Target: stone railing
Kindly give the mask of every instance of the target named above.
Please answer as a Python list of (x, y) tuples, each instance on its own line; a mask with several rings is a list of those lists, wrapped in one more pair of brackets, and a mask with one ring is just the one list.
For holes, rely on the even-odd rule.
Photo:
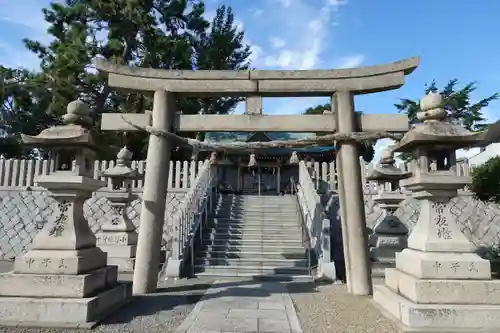
[[(0, 260), (11, 259), (24, 252), (31, 243), (38, 230), (42, 228), (46, 220), (52, 213), (56, 205), (55, 200), (50, 197), (45, 189), (40, 187), (0, 187)], [(95, 193), (92, 198), (87, 200), (84, 207), (84, 215), (87, 219), (92, 230), (97, 233), (111, 211), (111, 207), (106, 197), (110, 190), (103, 188)], [(165, 222), (179, 209), (181, 203), (185, 196), (187, 189), (169, 189), (166, 201)], [(133, 191), (140, 197), (132, 202), (127, 212), (129, 217), (137, 227), (140, 223), (141, 201), (141, 191), (137, 189)], [(167, 247), (168, 235), (163, 233), (163, 247)]]
[(305, 162), (301, 161), (299, 164), (299, 183), (297, 187), (297, 196), (299, 207), (310, 242), (310, 247), (318, 261), (318, 268), (317, 272), (319, 276), (328, 278), (335, 279), (335, 269), (332, 262), (330, 248), (331, 244), (330, 239), (330, 221), (326, 215), (321, 202), (321, 198), (316, 189), (313, 180)]
[(170, 237), (168, 253), (169, 257), (165, 269), (165, 275), (168, 277), (177, 277), (181, 275), (184, 264), (188, 261), (193, 262), (195, 235), (202, 237), (202, 231), (203, 225), (206, 221), (212, 206), (214, 191), (215, 188), (213, 179), (215, 176), (214, 167), (207, 161), (205, 161), (198, 173), (192, 187), (187, 191), (181, 204), (174, 215), (169, 221), (165, 231)]

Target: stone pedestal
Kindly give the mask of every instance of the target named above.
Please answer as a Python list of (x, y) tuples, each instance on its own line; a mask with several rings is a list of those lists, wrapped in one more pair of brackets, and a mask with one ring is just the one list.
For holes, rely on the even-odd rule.
[(385, 268), (390, 268), (395, 266), (395, 257), (396, 253), (401, 251), (407, 247), (408, 229), (394, 214), (399, 206), (400, 202), (404, 200), (405, 196), (400, 193), (392, 193), (388, 192), (377, 195), (373, 199), (384, 212), (384, 217), (373, 229), (373, 233), (369, 236), (370, 256), (372, 263), (372, 276), (377, 277), (383, 277), (385, 273)]
[(94, 179), (67, 175), (64, 171), (40, 178), (39, 185), (48, 188), (52, 197), (58, 201), (57, 208), (42, 230), (37, 234), (29, 251), (15, 259), (13, 272), (0, 274), (0, 325), (11, 326), (62, 327), (91, 327), (111, 312), (127, 303), (131, 300), (131, 284), (118, 284), (117, 279), (117, 266), (107, 266), (107, 257), (105, 252), (95, 246), (96, 239), (83, 216), (83, 202), (91, 196), (93, 191), (101, 187), (102, 183)]
[(42, 230), (36, 235), (28, 252), (15, 258), (13, 271), (0, 275), (0, 326), (24, 326), (78, 328), (91, 327), (113, 311), (131, 300), (131, 283), (121, 284), (117, 282), (117, 266), (107, 266), (107, 254), (96, 246), (96, 239), (83, 214), (83, 206), (86, 199), (91, 197), (93, 192), (104, 185), (101, 181), (93, 179), (93, 142), (89, 128), (92, 123), (88, 108), (85, 104), (76, 101), (68, 104), (68, 112), (63, 118), (66, 125), (53, 127), (43, 131), (37, 136), (23, 136), (23, 140), (26, 144), (47, 149), (56, 165), (56, 171), (52, 174), (39, 177), (36, 183), (49, 191), (49, 195), (57, 201), (57, 205), (53, 213), (46, 222)]
[(124, 198), (122, 193), (108, 193), (107, 197), (111, 204), (112, 210), (107, 223), (102, 226), (97, 236), (97, 245), (102, 250), (108, 254), (108, 264), (118, 266), (119, 271), (129, 273), (133, 272), (135, 263), (135, 256), (138, 237), (134, 223), (127, 217), (126, 209), (129, 203), (122, 203)]
[(455, 159), (454, 150), (474, 143), (476, 139), (475, 135), (453, 124), (442, 122), (444, 110), (440, 108), (440, 98), (431, 93), (424, 98), (421, 103), (423, 125), (415, 127), (402, 140), (397, 151), (413, 151), (417, 161), (417, 169), (413, 177), (402, 181), (401, 184), (413, 192), (414, 197), (421, 201), (421, 211), (416, 225), (408, 240), (408, 248), (396, 254), (396, 268), (386, 270), (385, 285), (375, 286), (373, 299), (388, 315), (396, 320), (404, 329), (431, 332), (500, 332), (500, 281), (491, 280), (490, 262), (481, 258), (474, 253), (475, 247), (463, 234), (455, 218), (450, 211), (450, 199), (456, 196), (459, 189), (470, 182), (470, 178), (457, 175), (454, 169)]
[(491, 280), (490, 262), (481, 258), (474, 252), (475, 248), (462, 233), (449, 209), (449, 198), (443, 197), (446, 191), (440, 192), (429, 191), (422, 194), (422, 208), (418, 222), (408, 241), (408, 248), (396, 255), (396, 269), (386, 269), (385, 285), (376, 287), (374, 291), (374, 300), (394, 317), (410, 328), (440, 329), (447, 332), (461, 331), (466, 328), (473, 330), (481, 328), (495, 328), (500, 330), (500, 281)]

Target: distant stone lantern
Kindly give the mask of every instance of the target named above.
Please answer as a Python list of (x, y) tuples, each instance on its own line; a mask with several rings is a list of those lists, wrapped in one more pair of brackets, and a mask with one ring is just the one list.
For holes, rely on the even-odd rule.
[(293, 151), (289, 161), (290, 164), (299, 164), (300, 161), (298, 155), (296, 151)]
[(402, 171), (398, 168), (394, 166), (395, 161), (391, 150), (387, 149), (382, 152), (380, 162), (371, 172), (367, 177), (367, 180), (377, 181), (378, 193), (372, 200), (383, 210), (384, 215), (381, 221), (377, 223), (373, 229), (373, 233), (369, 237), (369, 242), (371, 259), (374, 263), (372, 270), (372, 276), (384, 276), (384, 268), (389, 267), (393, 267), (395, 262), (395, 254), (407, 247), (408, 228), (394, 215), (401, 202), (407, 197), (401, 193), (399, 184), (400, 180), (410, 177), (411, 173)]
[(104, 251), (108, 253), (108, 263), (118, 266), (120, 272), (133, 272), (134, 267), (137, 242), (138, 235), (135, 231), (136, 227), (127, 215), (127, 208), (129, 208), (131, 202), (138, 197), (132, 193), (132, 187), (133, 181), (144, 177), (131, 167), (132, 152), (129, 151), (127, 147), (123, 147), (117, 155), (117, 165), (102, 172), (101, 175), (111, 180), (112, 191), (106, 193), (106, 197), (109, 201), (111, 206), (111, 211), (108, 217), (108, 221), (102, 226), (97, 238), (97, 245)]
[(471, 177), (458, 175), (455, 166), (455, 150), (481, 143), (483, 133), (473, 133), (458, 125), (447, 122), (442, 97), (438, 94), (431, 92), (421, 99), (418, 117), (423, 123), (412, 128), (403, 138), (394, 150), (398, 152), (411, 152), (416, 158), (416, 169), (412, 177), (402, 180), (401, 185), (413, 192), (413, 197), (420, 201), (420, 212), (418, 220), (408, 239), (408, 248), (396, 255), (396, 268), (386, 269), (385, 286), (374, 286), (374, 300), (390, 314), (412, 329), (450, 332), (460, 329), (478, 330), (485, 329), (500, 331), (500, 281), (491, 279), (490, 262), (481, 258), (474, 252), (476, 248), (465, 236), (451, 211), (450, 200), (457, 196), (458, 191), (471, 182)]
[(39, 176), (35, 181), (40, 186), (46, 188), (57, 205), (42, 228), (34, 238), (30, 250), (15, 259), (13, 272), (0, 274), (0, 309), (4, 310), (0, 318), (0, 324), (19, 323), (28, 323), (32, 326), (37, 326), (92, 327), (110, 311), (129, 301), (131, 296), (131, 284), (118, 284), (116, 266), (107, 266), (107, 254), (96, 246), (96, 239), (83, 214), (85, 200), (91, 197), (94, 191), (104, 186), (103, 182), (93, 179), (93, 169), (96, 146), (90, 129), (93, 124), (90, 108), (82, 101), (74, 101), (68, 104), (67, 113), (62, 117), (64, 125), (54, 126), (44, 130), (37, 136), (22, 135), (23, 142), (28, 146), (44, 149), (55, 162), (56, 169), (52, 174)]

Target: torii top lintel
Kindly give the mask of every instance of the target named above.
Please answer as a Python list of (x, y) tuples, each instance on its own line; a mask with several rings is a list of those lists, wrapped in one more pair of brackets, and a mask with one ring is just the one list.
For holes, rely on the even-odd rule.
[(101, 59), (95, 59), (94, 64), (98, 70), (108, 73), (108, 82), (111, 87), (136, 91), (150, 91), (163, 90), (195, 96), (199, 95), (224, 96), (235, 95), (244, 97), (258, 95), (268, 97), (308, 96), (329, 96), (336, 91), (349, 91), (355, 94), (362, 94), (379, 92), (399, 88), (404, 84), (404, 76), (409, 74), (419, 66), (419, 56), (390, 63), (364, 67), (326, 70), (190, 70), (169, 70), (118, 65)]

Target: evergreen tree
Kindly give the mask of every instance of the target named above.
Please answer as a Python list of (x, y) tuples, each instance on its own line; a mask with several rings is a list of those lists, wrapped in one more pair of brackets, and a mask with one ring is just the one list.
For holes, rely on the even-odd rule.
[[(48, 32), (54, 39), (47, 45), (28, 39), (24, 40), (26, 47), (41, 59), (41, 72), (19, 78), (17, 85), (29, 91), (36, 90), (44, 93), (42, 105), (36, 97), (32, 102), (38, 104), (37, 108), (46, 112), (51, 122), (40, 122), (41, 126), (48, 126), (64, 112), (67, 104), (78, 97), (89, 103), (95, 112), (96, 120), (104, 112), (141, 113), (152, 107), (152, 98), (141, 94), (116, 92), (109, 89), (105, 76), (92, 69), (92, 59), (100, 57), (117, 64), (164, 69), (231, 69), (248, 68), (249, 47), (243, 43), (243, 31), (236, 31), (232, 9), (224, 6), (219, 7), (211, 25), (204, 17), (205, 7), (203, 1), (195, 0), (67, 0), (63, 3), (53, 2), (43, 12), (45, 19), (49, 24)], [(202, 102), (196, 99), (179, 98), (177, 108), (186, 114), (207, 113), (228, 113), (239, 100), (234, 98), (216, 99)], [(106, 148), (98, 158), (114, 159), (116, 152), (123, 143), (122, 137), (112, 133), (98, 132), (98, 122), (96, 128), (100, 145)], [(136, 159), (144, 158), (147, 142), (145, 133), (129, 133), (126, 140)], [(6, 131), (10, 138), (18, 138), (18, 134), (27, 130), (8, 125)], [(17, 108), (16, 116), (23, 114), (29, 104)], [(7, 114), (2, 108), (2, 118)], [(10, 98), (17, 93), (13, 89)], [(40, 117), (38, 112), (34, 121)], [(16, 121), (10, 118), (9, 123)]]
[[(460, 89), (457, 89), (458, 79), (453, 79), (448, 82), (441, 91), (437, 88), (435, 80), (425, 88), (425, 94), (432, 92), (438, 92), (442, 94), (444, 107), (448, 114), (448, 119), (452, 122), (460, 125), (471, 131), (478, 131), (482, 130), (488, 125), (484, 123), (485, 119), (481, 110), (489, 105), (492, 101), (497, 100), (500, 96), (499, 92), (472, 104), (470, 95), (478, 88), (476, 82), (469, 83)], [(403, 112), (407, 114), (411, 124), (415, 124), (419, 122), (417, 118), (417, 113), (420, 112), (420, 105), (418, 100), (402, 99), (395, 106), (399, 112)]]
[[(457, 78), (448, 82), (441, 91), (437, 88), (435, 80), (425, 88), (425, 94), (430, 92), (439, 93), (443, 96), (443, 105), (447, 113), (447, 119), (453, 123), (458, 124), (473, 132), (483, 130), (489, 125), (485, 123), (485, 119), (481, 110), (486, 107), (492, 102), (496, 100), (500, 97), (500, 93), (495, 93), (490, 96), (480, 100), (475, 103), (471, 102), (471, 95), (477, 88), (476, 82), (469, 83), (460, 89), (457, 88), (458, 82)], [(400, 100), (395, 106), (398, 112), (402, 112), (407, 114), (411, 125), (419, 123), (416, 113), (420, 112), (420, 105), (418, 100), (405, 99)], [(403, 161), (408, 161), (414, 157), (409, 153), (398, 155)]]
[[(364, 161), (368, 163), (370, 163), (373, 159), (375, 151), (374, 149), (374, 145), (370, 145), (361, 145), (360, 150), (360, 156), (362, 156)], [(309, 108), (305, 110), (304, 114), (307, 115), (322, 115), (325, 110), (330, 112), (331, 108), (331, 104), (321, 104), (314, 107), (309, 107)], [(330, 134), (331, 133), (316, 133), (318, 136)]]

